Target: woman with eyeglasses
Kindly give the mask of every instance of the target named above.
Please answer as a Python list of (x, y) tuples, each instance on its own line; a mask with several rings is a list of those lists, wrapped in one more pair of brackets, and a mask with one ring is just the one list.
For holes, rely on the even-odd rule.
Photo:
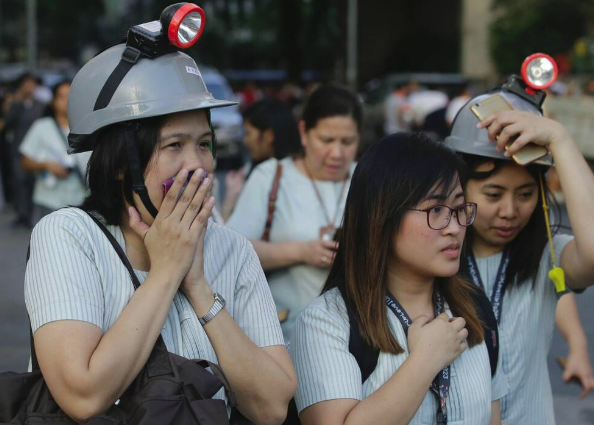
[[(477, 289), (457, 276), (466, 228), (474, 222), (477, 204), (467, 202), (464, 194), (465, 165), (452, 150), (419, 134), (397, 133), (372, 145), (355, 170), (347, 200), (337, 255), (321, 295), (310, 304), (298, 318), (290, 350), (300, 383), (295, 398), (302, 423), (306, 425), (383, 424), (457, 424), (488, 425), (501, 424), (499, 400), (506, 392), (505, 378), (499, 368), (493, 373), (481, 323), (473, 297)], [(357, 330), (363, 343), (375, 349), (376, 363), (367, 377), (353, 335)]]
[[(490, 297), (499, 326), (503, 369), (509, 384), (509, 392), (501, 401), (503, 423), (530, 425), (555, 425), (553, 402), (547, 359), (552, 337), (558, 298), (569, 289), (579, 291), (594, 283), (594, 230), (592, 219), (594, 212), (594, 175), (566, 129), (557, 122), (540, 116), (538, 104), (530, 102), (530, 98), (503, 90), (475, 98), (459, 112), (446, 144), (462, 154), (469, 169), (469, 178), (466, 188), (468, 199), (478, 204), (478, 213), (462, 254), (461, 273), (477, 286), (481, 286)], [(555, 234), (551, 230), (548, 206), (552, 199), (544, 182), (544, 173), (554, 164), (565, 194), (569, 220), (575, 236)], [(515, 110), (496, 113), (479, 122), (470, 109), (473, 105), (480, 104), (491, 96), (502, 96)], [(551, 154), (524, 166), (520, 165), (511, 158), (521, 159), (527, 151), (521, 148), (536, 149), (535, 145), (546, 148)]]

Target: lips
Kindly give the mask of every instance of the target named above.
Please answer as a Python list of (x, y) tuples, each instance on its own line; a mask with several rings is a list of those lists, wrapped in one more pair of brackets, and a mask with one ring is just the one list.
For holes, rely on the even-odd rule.
[(460, 254), (460, 244), (456, 243), (452, 243), (440, 251), (445, 254), (447, 258), (458, 258)]
[(508, 238), (512, 236), (516, 232), (517, 228), (518, 227), (495, 227), (494, 229), (499, 236), (504, 238)]

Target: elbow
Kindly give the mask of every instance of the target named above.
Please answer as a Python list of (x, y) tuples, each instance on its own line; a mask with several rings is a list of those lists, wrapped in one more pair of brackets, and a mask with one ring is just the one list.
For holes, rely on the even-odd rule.
[(73, 397), (66, 403), (60, 405), (65, 414), (77, 423), (83, 422), (94, 416), (101, 414), (107, 410), (108, 404), (100, 401), (86, 398)]
[(279, 403), (277, 405), (273, 405), (263, 406), (252, 419), (256, 425), (280, 425), (286, 420), (287, 414), (288, 403), (283, 404)]

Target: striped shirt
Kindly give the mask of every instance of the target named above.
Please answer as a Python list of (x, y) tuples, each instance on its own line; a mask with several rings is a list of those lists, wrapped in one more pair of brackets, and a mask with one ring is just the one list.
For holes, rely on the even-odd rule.
[[(525, 425), (554, 425), (553, 399), (547, 363), (547, 356), (550, 346), (554, 329), (557, 297), (554, 285), (548, 277), (548, 273), (551, 268), (550, 250), (548, 246), (543, 251), (536, 281), (523, 282), (520, 286), (508, 287), (504, 295), (501, 318), (499, 323), (500, 343), (503, 354), (502, 364), (510, 389), (506, 396), (501, 401), (502, 419), (510, 425), (520, 424)], [(502, 256), (501, 252), (489, 257), (476, 259), (479, 272), (487, 293), (491, 294)], [(565, 245), (574, 238), (569, 235), (556, 235), (553, 240), (558, 262)]]
[[(405, 352), (397, 355), (381, 352), (376, 368), (365, 382), (361, 384), (361, 373), (355, 358), (349, 351), (349, 338), (350, 330), (348, 316), (344, 302), (338, 290), (334, 289), (315, 299), (298, 318), (290, 350), (297, 373), (299, 384), (295, 400), (299, 411), (318, 402), (336, 399), (348, 399), (363, 400), (389, 380), (407, 358), (409, 354), (406, 336), (401, 323), (387, 307), (387, 316), (392, 333)], [(452, 364), (450, 370), (450, 389), (447, 401), (448, 424), (488, 425), (491, 413), (491, 402), (500, 399), (507, 391), (506, 379), (500, 367), (492, 379), (488, 353), (485, 342), (465, 351)], [(429, 389), (410, 425), (435, 424), (438, 402), (435, 396)], [(451, 317), (451, 311), (446, 307), (447, 312)]]
[[(77, 208), (64, 208), (47, 216), (34, 228), (31, 239), (31, 254), (25, 277), (25, 299), (33, 332), (47, 323), (60, 320), (78, 320), (96, 325), (105, 333), (114, 324), (133, 295), (134, 289), (127, 270), (106, 237), (87, 214)], [(220, 293), (226, 299), (226, 309), (247, 336), (259, 347), (285, 344), (273, 301), (257, 256), (250, 242), (236, 232), (210, 221), (205, 238), (204, 259), (205, 276), (213, 291)], [(201, 358), (217, 363), (217, 356), (189, 301), (181, 291), (175, 296), (161, 333), (168, 350), (187, 358)], [(107, 227), (125, 251), (125, 241), (119, 226)], [(141, 284), (146, 278), (149, 272), (134, 270)], [(217, 393), (217, 398), (224, 398), (224, 391)]]
[[(350, 177), (342, 194), (343, 182), (323, 181), (314, 181), (323, 201), (323, 206), (317, 197), (311, 180), (297, 168), (293, 159), (289, 157), (280, 161), (283, 167), (270, 235), (270, 243), (287, 242), (305, 242), (320, 239), (320, 229), (329, 225), (327, 217), (335, 220), (334, 227), (340, 227), (350, 183)], [(278, 312), (289, 309), (288, 319), (281, 324), (286, 342), (290, 341), (296, 319), (303, 308), (319, 295), (328, 274), (329, 268), (321, 268), (305, 264), (296, 264), (269, 272), (268, 279)], [(261, 240), (267, 219), (269, 196), (277, 168), (278, 160), (272, 159), (262, 163), (255, 168), (245, 185), (227, 225), (252, 240)], [(349, 177), (353, 174), (356, 164), (352, 162)]]

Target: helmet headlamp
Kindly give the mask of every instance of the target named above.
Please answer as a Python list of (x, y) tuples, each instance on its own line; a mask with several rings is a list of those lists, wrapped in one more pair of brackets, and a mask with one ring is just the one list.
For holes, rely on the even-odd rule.
[(185, 49), (194, 45), (198, 40), (203, 32), (206, 19), (204, 11), (198, 6), (192, 3), (183, 2), (168, 6), (161, 14), (160, 19), (132, 27), (127, 33), (127, 46), (138, 50), (142, 56), (151, 58), (180, 49)]
[(534, 90), (543, 90), (551, 86), (557, 78), (558, 74), (558, 70), (556, 62), (548, 55), (541, 53), (537, 53), (527, 57), (523, 62), (521, 70), (522, 78), (528, 87)]

